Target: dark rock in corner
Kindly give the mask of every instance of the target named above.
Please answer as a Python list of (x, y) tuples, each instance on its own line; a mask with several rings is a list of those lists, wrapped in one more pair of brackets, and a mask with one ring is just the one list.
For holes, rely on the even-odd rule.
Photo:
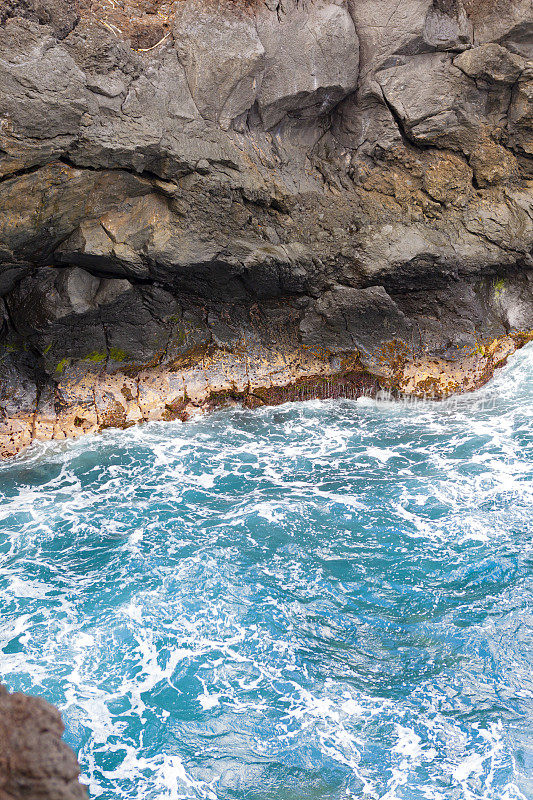
[(87, 800), (86, 788), (79, 783), (80, 769), (73, 751), (62, 739), (64, 728), (59, 711), (42, 699), (19, 693), (10, 694), (4, 687), (0, 686), (0, 800)]

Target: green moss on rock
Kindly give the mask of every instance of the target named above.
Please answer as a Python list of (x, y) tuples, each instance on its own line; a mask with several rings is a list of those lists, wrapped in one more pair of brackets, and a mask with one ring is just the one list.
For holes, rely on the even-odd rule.
[(505, 282), (503, 278), (496, 281), (495, 280), (494, 289), (494, 300), (498, 300), (501, 295), (505, 290)]
[(107, 354), (104, 352), (94, 351), (87, 356), (82, 360), (89, 361), (95, 363), (101, 363), (107, 359)]
[(63, 358), (58, 364), (55, 370), (56, 374), (62, 374), (66, 366), (70, 363), (70, 359), (68, 358)]
[(130, 360), (126, 352), (119, 348), (111, 347), (109, 350), (109, 356), (112, 360), (120, 362), (127, 360)]

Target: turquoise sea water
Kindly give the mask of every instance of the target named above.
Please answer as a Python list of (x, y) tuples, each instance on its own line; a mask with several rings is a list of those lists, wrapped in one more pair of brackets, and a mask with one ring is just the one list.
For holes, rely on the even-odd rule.
[(0, 679), (12, 688), (40, 694), (60, 707), (92, 797), (111, 799), (206, 798), (213, 800), (337, 800), (355, 798), (452, 800), (533, 798), (533, 348), (524, 348), (485, 390), (440, 404), (361, 400), (291, 404), (259, 411), (227, 410), (187, 423), (157, 424), (39, 448), (0, 468)]

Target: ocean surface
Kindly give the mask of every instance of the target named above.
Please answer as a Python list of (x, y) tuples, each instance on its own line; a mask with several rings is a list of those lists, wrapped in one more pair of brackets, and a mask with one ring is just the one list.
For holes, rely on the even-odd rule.
[(62, 444), (42, 445), (0, 468), (0, 679), (11, 688), (40, 694), (60, 707), (66, 724), (66, 738), (78, 754), (91, 797), (106, 800), (204, 799), (215, 800), (347, 800), (358, 798), (449, 800), (533, 800), (533, 346), (529, 346), (480, 392), (441, 403), (368, 400), (295, 403), (256, 411), (227, 409), (188, 423), (159, 423)]

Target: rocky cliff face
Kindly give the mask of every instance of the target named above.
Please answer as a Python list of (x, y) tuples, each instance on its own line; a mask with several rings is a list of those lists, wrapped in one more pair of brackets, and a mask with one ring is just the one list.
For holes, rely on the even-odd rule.
[(10, 694), (0, 685), (0, 800), (87, 800), (86, 789), (77, 781), (80, 771), (74, 753), (62, 740), (64, 728), (59, 712), (43, 700), (18, 693)]
[(355, 394), (384, 387), (398, 392), (440, 396), (480, 385), (533, 330), (533, 5), (529, 0), (178, 0), (7, 0), (0, 12), (0, 317), (3, 321), (0, 368), (1, 450), (7, 456), (34, 439), (57, 438), (153, 418), (174, 418), (196, 407), (236, 399), (255, 404), (297, 397)]

